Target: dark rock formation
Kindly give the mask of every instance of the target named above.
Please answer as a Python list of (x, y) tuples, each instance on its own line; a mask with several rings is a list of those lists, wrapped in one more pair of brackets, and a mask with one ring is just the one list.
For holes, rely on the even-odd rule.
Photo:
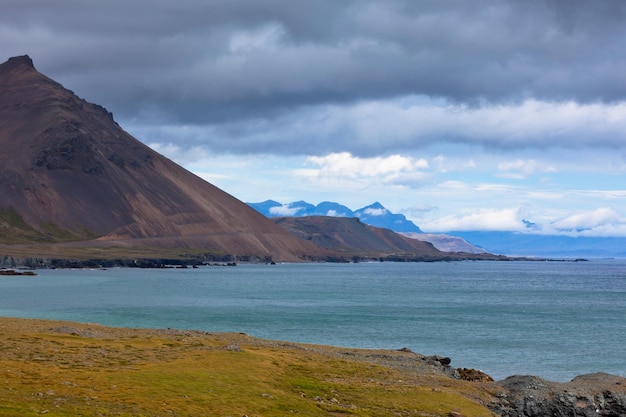
[(10, 269), (2, 269), (4, 270), (0, 270), (0, 275), (3, 276), (33, 276), (38, 275), (33, 271), (18, 271)]
[(491, 409), (499, 415), (506, 417), (543, 417), (547, 416), (568, 417), (626, 417), (626, 378), (604, 373), (596, 373), (579, 376), (567, 383), (557, 383), (548, 381), (532, 376), (512, 376), (498, 383), (506, 390), (499, 402), (492, 404)]

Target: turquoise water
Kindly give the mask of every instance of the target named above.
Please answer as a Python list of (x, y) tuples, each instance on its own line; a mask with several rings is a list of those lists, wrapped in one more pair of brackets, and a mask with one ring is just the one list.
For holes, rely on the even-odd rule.
[(352, 347), (397, 349), (407, 347), (416, 352), (449, 356), (453, 366), (481, 369), (498, 379), (514, 374), (531, 374), (558, 381), (566, 381), (581, 373), (602, 371), (626, 376), (626, 261), (608, 260), (585, 262), (480, 262), (241, 265), (235, 267), (202, 267), (198, 269), (176, 269), (42, 270), (37, 277), (0, 277), (0, 316), (47, 318), (98, 323), (112, 326), (170, 328), (242, 332), (262, 338)]

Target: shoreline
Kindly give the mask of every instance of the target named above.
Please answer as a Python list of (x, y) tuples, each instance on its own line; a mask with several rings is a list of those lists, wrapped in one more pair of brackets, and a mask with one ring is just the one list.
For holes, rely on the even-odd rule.
[[(494, 383), (479, 371), (451, 368), (449, 358), (422, 355), (407, 350), (356, 349), (259, 339), (240, 333), (217, 333), (191, 330), (108, 327), (96, 324), (52, 320), (0, 317), (0, 359), (8, 386), (0, 390), (0, 404), (18, 403), (27, 397), (15, 396), (19, 392), (33, 392), (35, 404), (49, 400), (38, 413), (48, 410), (62, 410), (71, 402), (74, 411), (94, 406), (109, 407), (108, 396), (117, 399), (119, 407), (135, 407), (141, 402), (141, 411), (161, 415), (151, 407), (161, 402), (148, 394), (161, 385), (176, 381), (183, 391), (192, 392), (196, 382), (212, 376), (201, 384), (205, 405), (217, 400), (205, 391), (223, 377), (232, 381), (234, 371), (242, 381), (236, 382), (223, 394), (248, 405), (241, 413), (256, 414), (250, 410), (269, 401), (280, 408), (279, 399), (302, 411), (309, 406), (325, 415), (333, 410), (362, 411), (383, 403), (390, 407), (383, 414), (406, 407), (425, 410), (445, 397), (448, 405), (431, 414), (440, 416), (501, 415), (547, 415), (542, 413), (576, 409), (581, 416), (584, 408), (593, 406), (600, 410), (617, 410), (626, 405), (626, 378), (607, 374), (582, 375), (567, 383), (557, 383), (530, 376), (513, 376)], [(267, 379), (249, 398), (241, 384), (255, 384), (248, 379), (257, 373), (267, 375)], [(139, 383), (131, 397), (120, 400), (118, 388), (129, 379)], [(180, 415), (192, 415), (186, 400), (171, 408)], [(394, 393), (408, 391), (416, 393), (400, 405)], [(532, 400), (537, 414), (515, 414)], [(272, 379), (286, 372), (293, 373), (289, 380), (301, 381), (284, 386), (285, 381)], [(205, 370), (207, 377), (193, 376), (187, 362)], [(171, 402), (181, 399), (165, 391), (162, 401)], [(218, 371), (219, 363), (228, 359), (229, 366)], [(90, 381), (89, 385), (101, 383), (96, 389), (77, 381)], [(96, 390), (85, 400), (81, 400), (88, 390)], [(368, 396), (347, 393), (368, 391)], [(276, 415), (271, 412), (255, 412), (260, 415)], [(33, 379), (32, 372), (40, 373), (40, 377)], [(62, 392), (64, 401), (58, 400)], [(160, 375), (155, 381), (154, 372)]]
[[(120, 258), (100, 258), (80, 259), (69, 257), (48, 258), (44, 257), (15, 257), (8, 255), (0, 255), (0, 271), (5, 270), (28, 269), (32, 270), (43, 269), (78, 269), (129, 268), (158, 269), (198, 267), (203, 266), (235, 266), (239, 264), (275, 264), (284, 262), (273, 260), (270, 256), (266, 259), (254, 258), (247, 256), (222, 256), (218, 257), (208, 256), (197, 256), (185, 258), (162, 258), (158, 257)], [(514, 257), (508, 257), (503, 255), (481, 254), (476, 255), (460, 253), (450, 253), (449, 255), (439, 258), (396, 256), (392, 255), (382, 258), (367, 258), (357, 259), (353, 257), (326, 259), (303, 259), (300, 263), (368, 263), (372, 262), (409, 263), (453, 262), (485, 261), (504, 262), (590, 262), (584, 258), (561, 259)]]

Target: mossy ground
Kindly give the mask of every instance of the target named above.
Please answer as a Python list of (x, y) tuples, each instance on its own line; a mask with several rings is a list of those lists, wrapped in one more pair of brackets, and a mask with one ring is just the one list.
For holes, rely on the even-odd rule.
[[(213, 334), (188, 331), (107, 328), (95, 325), (19, 319), (0, 318), (0, 378), (4, 381), (0, 388), (0, 416), (200, 416), (447, 416), (456, 413), (465, 416), (487, 416), (492, 414), (482, 404), (492, 399), (494, 389), (491, 385), (451, 379), (437, 373), (397, 368), (367, 360), (369, 351), (351, 350), (349, 356), (339, 348), (312, 346), (259, 340), (240, 334)], [(400, 352), (386, 352), (384, 356), (407, 355)]]
[(0, 208), (0, 242), (4, 244), (23, 244), (64, 242), (81, 241), (96, 238), (97, 234), (85, 228), (78, 231), (72, 231), (63, 228), (51, 222), (47, 222), (40, 225), (38, 230), (27, 224), (17, 211), (12, 208), (6, 209)]
[(0, 256), (20, 258), (58, 259), (83, 261), (96, 259), (111, 260), (146, 259), (160, 259), (164, 258), (186, 260), (200, 259), (207, 256), (212, 256), (218, 258), (224, 254), (220, 252), (203, 249), (160, 248), (156, 247), (135, 246), (129, 247), (123, 246), (89, 245), (89, 243), (80, 243), (76, 244), (38, 244), (6, 245), (0, 244)]

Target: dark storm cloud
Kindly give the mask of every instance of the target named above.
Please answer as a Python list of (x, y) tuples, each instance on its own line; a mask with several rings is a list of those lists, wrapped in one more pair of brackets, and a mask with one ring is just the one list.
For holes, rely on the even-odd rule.
[(427, 96), (470, 107), (517, 103), (529, 99), (586, 103), (623, 101), (626, 96), (625, 68), (626, 3), (620, 0), (436, 1), (387, 0), (383, 1), (201, 0), (161, 1), (147, 0), (88, 2), (77, 0), (4, 0), (0, 17), (0, 52), (6, 57), (29, 53), (38, 68), (87, 99), (105, 105), (119, 120), (207, 125), (222, 124), (230, 126), (238, 120), (274, 120), (298, 108), (301, 116), (312, 106), (356, 103), (362, 100), (383, 100), (405, 96)]

